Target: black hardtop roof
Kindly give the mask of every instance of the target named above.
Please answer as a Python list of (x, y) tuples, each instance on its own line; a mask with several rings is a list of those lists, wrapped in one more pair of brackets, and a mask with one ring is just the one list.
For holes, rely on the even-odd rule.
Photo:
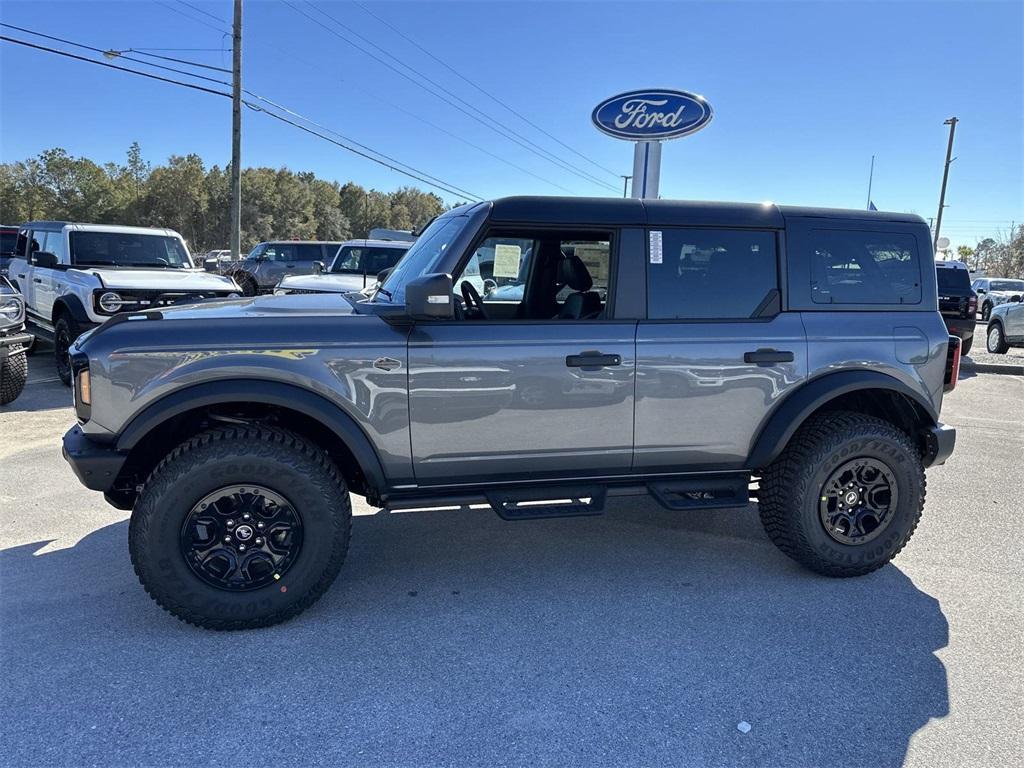
[(786, 219), (799, 217), (848, 219), (924, 224), (924, 220), (918, 215), (864, 210), (787, 206), (780, 206), (773, 203), (746, 203), (652, 199), (537, 196), (512, 196), (493, 200), (482, 204), (491, 206), (490, 219), (495, 222), (536, 222), (554, 224), (662, 226), (690, 224), (694, 225), (783, 228)]

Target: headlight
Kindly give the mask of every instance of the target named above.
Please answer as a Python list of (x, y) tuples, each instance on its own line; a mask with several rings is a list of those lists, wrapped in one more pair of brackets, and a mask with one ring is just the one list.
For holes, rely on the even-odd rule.
[(113, 314), (119, 311), (124, 303), (120, 295), (115, 292), (105, 292), (99, 298), (98, 303), (100, 308), (105, 312)]
[(228, 294), (227, 293), (227, 298), (233, 299), (241, 297), (239, 296), (241, 295), (237, 292), (232, 292)]
[(274, 288), (273, 294), (277, 296), (288, 295), (288, 290), (283, 288)]
[(23, 303), (20, 297), (13, 296), (0, 297), (0, 318), (9, 321), (17, 321), (21, 319), (23, 311)]

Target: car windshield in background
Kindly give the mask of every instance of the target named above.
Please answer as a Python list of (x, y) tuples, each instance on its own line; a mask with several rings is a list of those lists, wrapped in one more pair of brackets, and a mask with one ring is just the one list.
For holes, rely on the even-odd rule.
[(171, 236), (116, 232), (73, 231), (70, 235), (71, 261), (77, 265), (85, 265), (158, 268), (191, 268), (192, 264), (182, 242), (177, 238)]
[(970, 279), (967, 270), (963, 269), (941, 267), (936, 269), (937, 277), (938, 291), (943, 292), (957, 291), (964, 292), (970, 291), (971, 286)]
[(4, 232), (0, 234), (0, 256), (12, 255), (15, 251), (17, 242), (17, 232)]
[[(388, 276), (378, 292), (388, 301), (400, 304), (404, 303), (405, 284), (410, 280), (425, 274), (430, 274), (434, 267), (466, 225), (469, 217), (463, 216), (439, 217), (426, 229), (409, 249), (405, 256)], [(380, 297), (375, 294), (375, 300)]]
[(1024, 281), (1020, 280), (992, 280), (990, 284), (990, 291), (1024, 291)]
[(340, 250), (333, 263), (330, 273), (353, 274), (375, 276), (382, 270), (394, 267), (406, 252), (408, 248), (365, 247), (345, 246)]

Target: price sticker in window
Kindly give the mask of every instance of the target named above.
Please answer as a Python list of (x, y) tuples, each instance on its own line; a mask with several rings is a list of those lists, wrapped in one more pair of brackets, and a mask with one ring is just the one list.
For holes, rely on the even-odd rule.
[(663, 264), (663, 252), (662, 231), (651, 231), (649, 237), (649, 259), (651, 264)]
[(521, 247), (517, 245), (505, 244), (495, 244), (494, 251), (493, 276), (496, 278), (517, 278), (519, 274), (522, 254)]

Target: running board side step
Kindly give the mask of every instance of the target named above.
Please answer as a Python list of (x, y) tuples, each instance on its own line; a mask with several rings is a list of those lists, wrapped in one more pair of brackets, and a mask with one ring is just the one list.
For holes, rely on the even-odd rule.
[(596, 515), (603, 514), (608, 489), (602, 486), (573, 486), (545, 487), (487, 492), (486, 498), (496, 513), (505, 521)]
[(647, 483), (648, 491), (661, 505), (670, 510), (710, 509), (717, 508), (744, 507), (750, 502), (749, 489), (750, 476), (746, 474), (710, 476)]

